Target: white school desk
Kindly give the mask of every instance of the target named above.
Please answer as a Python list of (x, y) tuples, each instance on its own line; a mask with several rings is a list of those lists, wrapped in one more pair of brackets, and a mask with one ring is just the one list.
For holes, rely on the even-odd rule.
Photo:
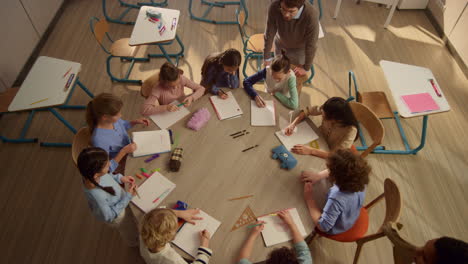
[[(390, 151), (394, 154), (415, 154), (424, 147), (426, 135), (427, 123), (428, 115), (449, 111), (450, 107), (444, 95), (441, 87), (435, 78), (430, 69), (422, 67), (394, 62), (381, 60), (380, 63), (398, 111), (395, 115), (406, 150), (402, 151), (387, 150), (385, 151)], [(411, 113), (405, 103), (402, 100), (400, 96), (412, 94), (423, 93), (425, 92), (429, 93), (441, 109), (433, 111), (421, 113)], [(421, 135), (421, 141), (419, 146), (413, 149), (410, 148), (405, 135), (398, 118), (398, 114), (405, 118), (409, 118), (423, 116), (423, 125)], [(442, 96), (438, 97), (428, 79), (433, 79)], [(376, 150), (375, 154), (382, 150)]]
[[(209, 95), (203, 96), (188, 108), (192, 113), (205, 106), (212, 115), (208, 123), (198, 132), (185, 127), (191, 114), (171, 127), (176, 138), (177, 147), (183, 148), (183, 158), (180, 172), (170, 172), (168, 166), (171, 154), (167, 153), (148, 163), (143, 162), (149, 157), (127, 158), (126, 167), (126, 175), (133, 175), (140, 172), (139, 168), (144, 168), (149, 171), (156, 168), (161, 168), (160, 172), (178, 186), (164, 200), (161, 204), (170, 208), (179, 200), (186, 202), (190, 208), (199, 208), (220, 221), (221, 225), (210, 241), (210, 246), (214, 253), (210, 263), (234, 263), (240, 249), (251, 230), (245, 226), (234, 231), (230, 231), (246, 207), (250, 206), (256, 216), (296, 206), (307, 233), (312, 231), (313, 224), (303, 197), (303, 184), (299, 180), (300, 172), (310, 168), (317, 171), (326, 168), (325, 160), (316, 157), (293, 154), (298, 161), (297, 167), (289, 171), (280, 168), (280, 162), (271, 158), (273, 148), (282, 145), (273, 133), (279, 130), (279, 116), (289, 121), (289, 111), (274, 98), (277, 114), (277, 127), (251, 127), (250, 122), (250, 98), (242, 88), (231, 90), (243, 111), (241, 118), (219, 121), (209, 100)], [(265, 259), (272, 248), (265, 248), (262, 236), (255, 241), (251, 259), (254, 263)], [(320, 182), (315, 195), (323, 207), (328, 188), (320, 188)], [(233, 139), (230, 134), (246, 129), (250, 134)], [(229, 202), (228, 199), (252, 194), (255, 197)], [(138, 208), (131, 204), (134, 213), (140, 221), (143, 214)], [(323, 139), (319, 139), (320, 148), (327, 150), (327, 145)], [(260, 91), (264, 99), (271, 100), (273, 97)], [(259, 147), (243, 152), (247, 148), (259, 143)], [(146, 130), (158, 129), (152, 123)], [(289, 242), (280, 245), (291, 245)], [(318, 134), (318, 129), (313, 126)]]
[[(67, 104), (77, 83), (92, 99), (93, 96), (85, 86), (79, 82), (78, 77), (81, 67), (80, 63), (73, 62), (44, 56), (40, 56), (36, 61), (27, 76), (13, 100), (8, 108), (8, 112), (31, 110), (30, 116), (26, 122), (25, 127), (20, 138), (24, 136), (36, 109), (47, 110), (49, 111), (74, 133), (77, 131), (53, 108), (59, 108), (84, 109), (86, 106), (71, 106)], [(42, 142), (41, 146), (68, 146), (71, 144), (63, 143), (52, 143)]]
[[(172, 9), (162, 8), (147, 6), (142, 6), (139, 11), (138, 16), (129, 41), (129, 45), (132, 46), (150, 44), (156, 44), (160, 49), (163, 54), (148, 54), (149, 57), (163, 57), (172, 63), (171, 57), (176, 57), (176, 66), (180, 56), (183, 56), (184, 50), (184, 45), (176, 34), (179, 21), (180, 11)], [(162, 22), (166, 29), (161, 35), (158, 28), (159, 22), (155, 23), (148, 21), (147, 10), (155, 11), (162, 14)], [(170, 54), (166, 52), (163, 46), (165, 45), (169, 45), (176, 39), (181, 49), (179, 53)], [(176, 23), (174, 27), (172, 28), (173, 19), (175, 19)]]

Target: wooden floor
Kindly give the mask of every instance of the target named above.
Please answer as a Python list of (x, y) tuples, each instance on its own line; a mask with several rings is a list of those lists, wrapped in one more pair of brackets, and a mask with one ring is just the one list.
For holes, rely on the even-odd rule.
[[(432, 70), (447, 98), (452, 110), (447, 113), (430, 116), (426, 147), (415, 156), (403, 155), (370, 155), (368, 159), (373, 168), (372, 178), (367, 190), (366, 202), (383, 192), (383, 180), (390, 177), (399, 185), (404, 201), (401, 222), (404, 226), (402, 233), (417, 245), (422, 245), (426, 240), (445, 235), (459, 238), (468, 241), (468, 193), (466, 150), (468, 125), (468, 82), (440, 39), (423, 11), (397, 11), (388, 30), (381, 27), (389, 10), (369, 3), (358, 5), (344, 0), (338, 19), (331, 19), (336, 1), (324, 1), (324, 13), (321, 21), (326, 35), (319, 41), (315, 64), (316, 74), (311, 87), (304, 88), (301, 98), (301, 106), (323, 103), (330, 96), (347, 96), (347, 70), (353, 70), (356, 74), (361, 91), (380, 90), (389, 91), (379, 63), (382, 59), (428, 67)], [(69, 148), (46, 148), (33, 144), (0, 144), (0, 209), (1, 213), (0, 224), (0, 263), (143, 263), (137, 249), (127, 248), (120, 240), (118, 233), (95, 220), (89, 210), (80, 186), (80, 177), (72, 162)], [(105, 69), (106, 56), (90, 33), (88, 19), (93, 16), (102, 17), (101, 1), (69, 0), (62, 14), (40, 54), (82, 63), (81, 81), (95, 94), (106, 91), (121, 95), (125, 101), (139, 96), (138, 88), (110, 82)], [(170, 8), (182, 10), (178, 33), (185, 44), (185, 57), (180, 66), (193, 80), (200, 81), (200, 69), (204, 56), (231, 47), (242, 49), (241, 42), (236, 25), (215, 25), (189, 20), (187, 0), (170, 0)], [(311, 249), (315, 263), (352, 263), (355, 245), (330, 241), (322, 238), (314, 241)], [(43, 112), (35, 118), (28, 134), (49, 141), (71, 141), (73, 135), (49, 113)], [(392, 263), (390, 244), (384, 238), (365, 245), (360, 263)], [(246, 0), (250, 12), (248, 33), (261, 33), (264, 29), (268, 0)], [(26, 116), (22, 113), (3, 116), (0, 121), (2, 135), (13, 137), (18, 135)], [(400, 137), (392, 120), (384, 121), (386, 128), (385, 146), (401, 148)], [(413, 146), (418, 142), (422, 119), (402, 120)], [(155, 58), (150, 62), (136, 66), (134, 77), (143, 78), (149, 75), (165, 61)], [(110, 24), (110, 35), (115, 39), (129, 37), (133, 26)], [(383, 219), (385, 206), (379, 205), (371, 214), (370, 231), (375, 231)], [(84, 126), (84, 112), (69, 110), (63, 114), (76, 127)], [(221, 10), (212, 10), (214, 17), (234, 18), (234, 6)], [(71, 102), (83, 104), (89, 100), (82, 91), (77, 90)], [(120, 9), (115, 1), (107, 1), (109, 14), (116, 16)], [(136, 104), (125, 104), (123, 113), (126, 118), (136, 118), (125, 114)], [(200, 4), (195, 4), (194, 12), (201, 14)], [(113, 67), (114, 72), (121, 70), (117, 62)], [(137, 16), (134, 11), (129, 18)]]

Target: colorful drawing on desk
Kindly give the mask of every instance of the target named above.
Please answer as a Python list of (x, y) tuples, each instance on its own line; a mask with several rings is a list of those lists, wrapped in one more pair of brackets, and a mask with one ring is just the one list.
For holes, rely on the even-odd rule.
[(231, 231), (233, 231), (240, 228), (241, 227), (249, 224), (255, 221), (256, 219), (255, 215), (249, 206), (247, 206), (232, 228)]
[(315, 141), (310, 142), (310, 144), (309, 144), (312, 148), (319, 149), (320, 149), (319, 145), (318, 140), (313, 140)]

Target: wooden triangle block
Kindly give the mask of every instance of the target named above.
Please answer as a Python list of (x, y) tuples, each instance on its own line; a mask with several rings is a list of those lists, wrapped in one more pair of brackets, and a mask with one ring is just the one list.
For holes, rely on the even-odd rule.
[(256, 217), (253, 212), (249, 206), (246, 207), (246, 208), (238, 219), (235, 224), (232, 228), (231, 231), (233, 231), (239, 228), (248, 224), (256, 221)]

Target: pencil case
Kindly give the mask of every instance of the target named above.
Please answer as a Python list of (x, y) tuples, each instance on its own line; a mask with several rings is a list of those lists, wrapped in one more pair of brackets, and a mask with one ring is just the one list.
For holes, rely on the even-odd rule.
[(211, 117), (211, 115), (207, 108), (202, 108), (193, 114), (193, 115), (190, 119), (187, 124), (187, 127), (192, 129), (196, 131), (200, 130), (209, 120)]
[(171, 158), (169, 164), (170, 170), (174, 172), (178, 172), (181, 166), (183, 149), (181, 148), (175, 148), (171, 156)]

